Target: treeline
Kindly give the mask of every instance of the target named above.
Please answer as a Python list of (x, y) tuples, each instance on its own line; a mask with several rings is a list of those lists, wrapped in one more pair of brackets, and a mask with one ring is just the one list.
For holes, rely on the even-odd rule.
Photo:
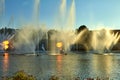
[(1, 28), (0, 30), (0, 34), (13, 34), (14, 33), (16, 29), (10, 28), (4, 27), (6, 28)]

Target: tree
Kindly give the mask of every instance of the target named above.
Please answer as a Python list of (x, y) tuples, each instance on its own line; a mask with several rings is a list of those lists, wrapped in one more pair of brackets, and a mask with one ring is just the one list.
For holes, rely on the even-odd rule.
[(87, 26), (85, 25), (81, 25), (77, 30), (77, 34), (86, 29), (88, 30)]

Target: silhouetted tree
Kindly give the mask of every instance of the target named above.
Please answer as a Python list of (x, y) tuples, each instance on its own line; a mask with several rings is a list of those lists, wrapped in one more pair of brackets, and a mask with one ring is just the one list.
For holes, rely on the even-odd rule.
[(5, 28), (7, 27), (0, 29), (0, 34), (13, 34), (15, 31), (15, 29), (9, 28)]
[(86, 25), (82, 25), (77, 29), (76, 30), (77, 34), (86, 29), (88, 30), (87, 26)]

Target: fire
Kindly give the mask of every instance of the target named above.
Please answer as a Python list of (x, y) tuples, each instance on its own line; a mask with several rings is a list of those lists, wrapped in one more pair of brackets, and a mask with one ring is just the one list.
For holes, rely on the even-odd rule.
[(63, 46), (62, 42), (57, 42), (56, 46), (59, 48), (61, 48)]
[(10, 41), (6, 40), (4, 41), (3, 42), (3, 47), (6, 51), (9, 47), (9, 42)]
[(7, 45), (5, 45), (4, 48), (6, 50), (10, 47)]
[(3, 41), (3, 43), (4, 44), (8, 45), (10, 43), (8, 42), (10, 41), (7, 40)]

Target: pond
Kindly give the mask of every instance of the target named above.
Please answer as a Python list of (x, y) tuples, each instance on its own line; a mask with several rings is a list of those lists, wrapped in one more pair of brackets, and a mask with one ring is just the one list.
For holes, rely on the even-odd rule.
[(80, 54), (75, 53), (71, 53), (66, 55), (48, 55), (44, 54), (39, 56), (29, 55), (10, 55), (0, 56), (0, 77), (5, 76), (10, 76), (14, 73), (20, 70), (23, 70), (29, 74), (33, 75), (39, 80), (48, 80), (52, 75), (56, 75), (57, 76), (62, 80), (71, 80), (75, 78), (76, 77), (80, 77), (80, 79), (84, 79), (90, 77), (96, 78), (97, 77), (103, 78), (104, 77), (108, 77), (111, 79), (116, 80), (120, 80), (120, 57), (119, 53), (113, 53), (110, 55), (95, 54), (91, 53), (84, 53), (84, 52)]

